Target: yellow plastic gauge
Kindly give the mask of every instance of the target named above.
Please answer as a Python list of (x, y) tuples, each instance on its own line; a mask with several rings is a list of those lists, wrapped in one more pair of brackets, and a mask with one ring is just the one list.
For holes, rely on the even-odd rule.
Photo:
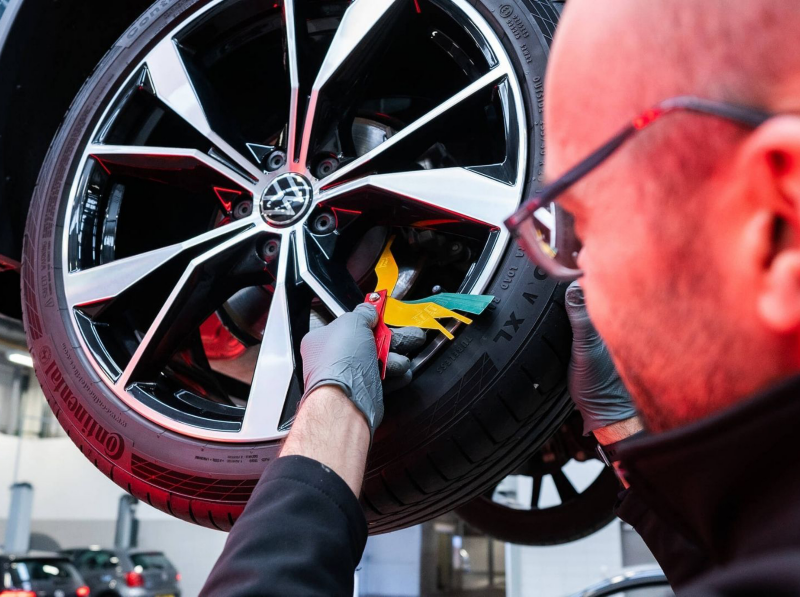
[(399, 279), (399, 269), (390, 249), (396, 237), (392, 236), (387, 243), (374, 270), (378, 279), (375, 291), (386, 290), (388, 296), (384, 314), (384, 324), (396, 327), (414, 326), (426, 329), (434, 329), (439, 331), (451, 340), (455, 337), (437, 319), (453, 318), (467, 325), (471, 324), (472, 320), (440, 304), (457, 305), (463, 310), (478, 314), (490, 303), (493, 297), (486, 295), (460, 295), (452, 294), (438, 295), (410, 302), (401, 301), (390, 297)]

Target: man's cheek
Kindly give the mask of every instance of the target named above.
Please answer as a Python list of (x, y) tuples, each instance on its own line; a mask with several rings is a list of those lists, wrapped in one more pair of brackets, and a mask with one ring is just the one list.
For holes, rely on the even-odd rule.
[(604, 329), (610, 334), (620, 327), (621, 319), (626, 317), (636, 299), (638, 293), (635, 281), (632, 279), (630, 266), (622, 263), (610, 253), (592, 251), (590, 246), (582, 255), (585, 275), (581, 282), (586, 299), (588, 311), (597, 328), (602, 334)]

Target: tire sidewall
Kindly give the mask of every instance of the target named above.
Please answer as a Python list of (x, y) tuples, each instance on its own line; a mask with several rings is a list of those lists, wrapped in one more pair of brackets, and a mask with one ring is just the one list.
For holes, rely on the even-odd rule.
[(76, 176), (80, 155), (102, 115), (95, 106), (107, 106), (122, 82), (163, 35), (164, 30), (169, 30), (213, 2), (207, 0), (159, 0), (131, 26), (104, 58), (73, 102), (44, 162), (29, 213), (24, 242), (23, 286), (24, 318), (37, 375), (49, 404), (70, 437), (84, 450), (86, 443), (113, 465), (131, 471), (133, 453), (189, 475), (208, 475), (215, 478), (258, 478), (266, 463), (277, 455), (279, 442), (255, 444), (223, 444), (191, 439), (158, 427), (126, 406), (101, 380), (81, 348), (63, 292), (62, 243), (70, 185)]
[[(539, 324), (553, 296), (563, 291), (563, 287), (530, 261), (516, 242), (510, 242), (485, 293), (494, 296), (492, 303), (472, 324), (457, 331), (455, 339), (441, 350), (422, 371), (415, 374), (414, 382), (407, 388), (388, 397), (385, 404), (387, 416), (376, 434), (376, 443), (371, 453), (368, 474), (374, 474), (387, 464), (417, 448), (436, 439), (436, 433), (421, 437), (408, 433), (409, 429), (425, 429), (432, 432), (431, 421), (435, 421), (441, 432), (446, 434), (451, 426), (466, 413), (470, 405), (489, 392), (493, 384), (490, 378), (479, 384), (464, 384), (463, 380), (482, 361), (502, 375), (503, 370), (518, 356), (527, 340)], [(527, 119), (528, 157), (524, 198), (544, 175), (544, 131), (542, 116), (543, 77), (548, 57), (546, 41), (537, 36), (520, 0), (478, 0), (475, 7), (498, 35), (513, 65), (524, 100)], [(442, 397), (458, 392), (455, 400), (462, 408), (453, 410), (449, 418), (442, 418)]]

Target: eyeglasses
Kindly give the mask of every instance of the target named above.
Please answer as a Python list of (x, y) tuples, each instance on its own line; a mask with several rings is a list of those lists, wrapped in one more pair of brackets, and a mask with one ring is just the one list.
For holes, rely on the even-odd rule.
[(571, 282), (583, 275), (576, 262), (582, 245), (575, 234), (572, 216), (555, 202), (567, 190), (603, 163), (628, 140), (666, 114), (682, 111), (717, 116), (754, 129), (775, 115), (761, 110), (690, 96), (682, 96), (665, 100), (636, 118), (618, 133), (555, 181), (539, 189), (512, 215), (505, 220), (505, 225), (520, 244), (530, 259), (554, 278)]

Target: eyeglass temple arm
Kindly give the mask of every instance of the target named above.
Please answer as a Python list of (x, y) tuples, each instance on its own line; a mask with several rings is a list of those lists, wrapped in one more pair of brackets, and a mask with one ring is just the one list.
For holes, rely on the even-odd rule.
[(622, 145), (636, 130), (634, 126), (630, 125), (596, 150), (585, 159), (552, 183), (540, 188), (531, 198), (539, 201), (528, 200), (524, 206), (528, 212), (534, 211), (560, 195), (604, 161)]
[(718, 116), (754, 128), (775, 115), (764, 111), (691, 96), (679, 96), (662, 102), (636, 119), (629, 125), (554, 182), (543, 187), (534, 195), (538, 200), (530, 205), (527, 211), (533, 211), (561, 194), (602, 163), (636, 132), (648, 126), (667, 113), (682, 110)]
[(730, 120), (752, 128), (756, 128), (776, 115), (774, 113), (750, 107), (731, 104), (724, 102), (691, 96), (679, 96), (663, 101), (658, 107), (662, 113), (683, 110), (712, 115)]

